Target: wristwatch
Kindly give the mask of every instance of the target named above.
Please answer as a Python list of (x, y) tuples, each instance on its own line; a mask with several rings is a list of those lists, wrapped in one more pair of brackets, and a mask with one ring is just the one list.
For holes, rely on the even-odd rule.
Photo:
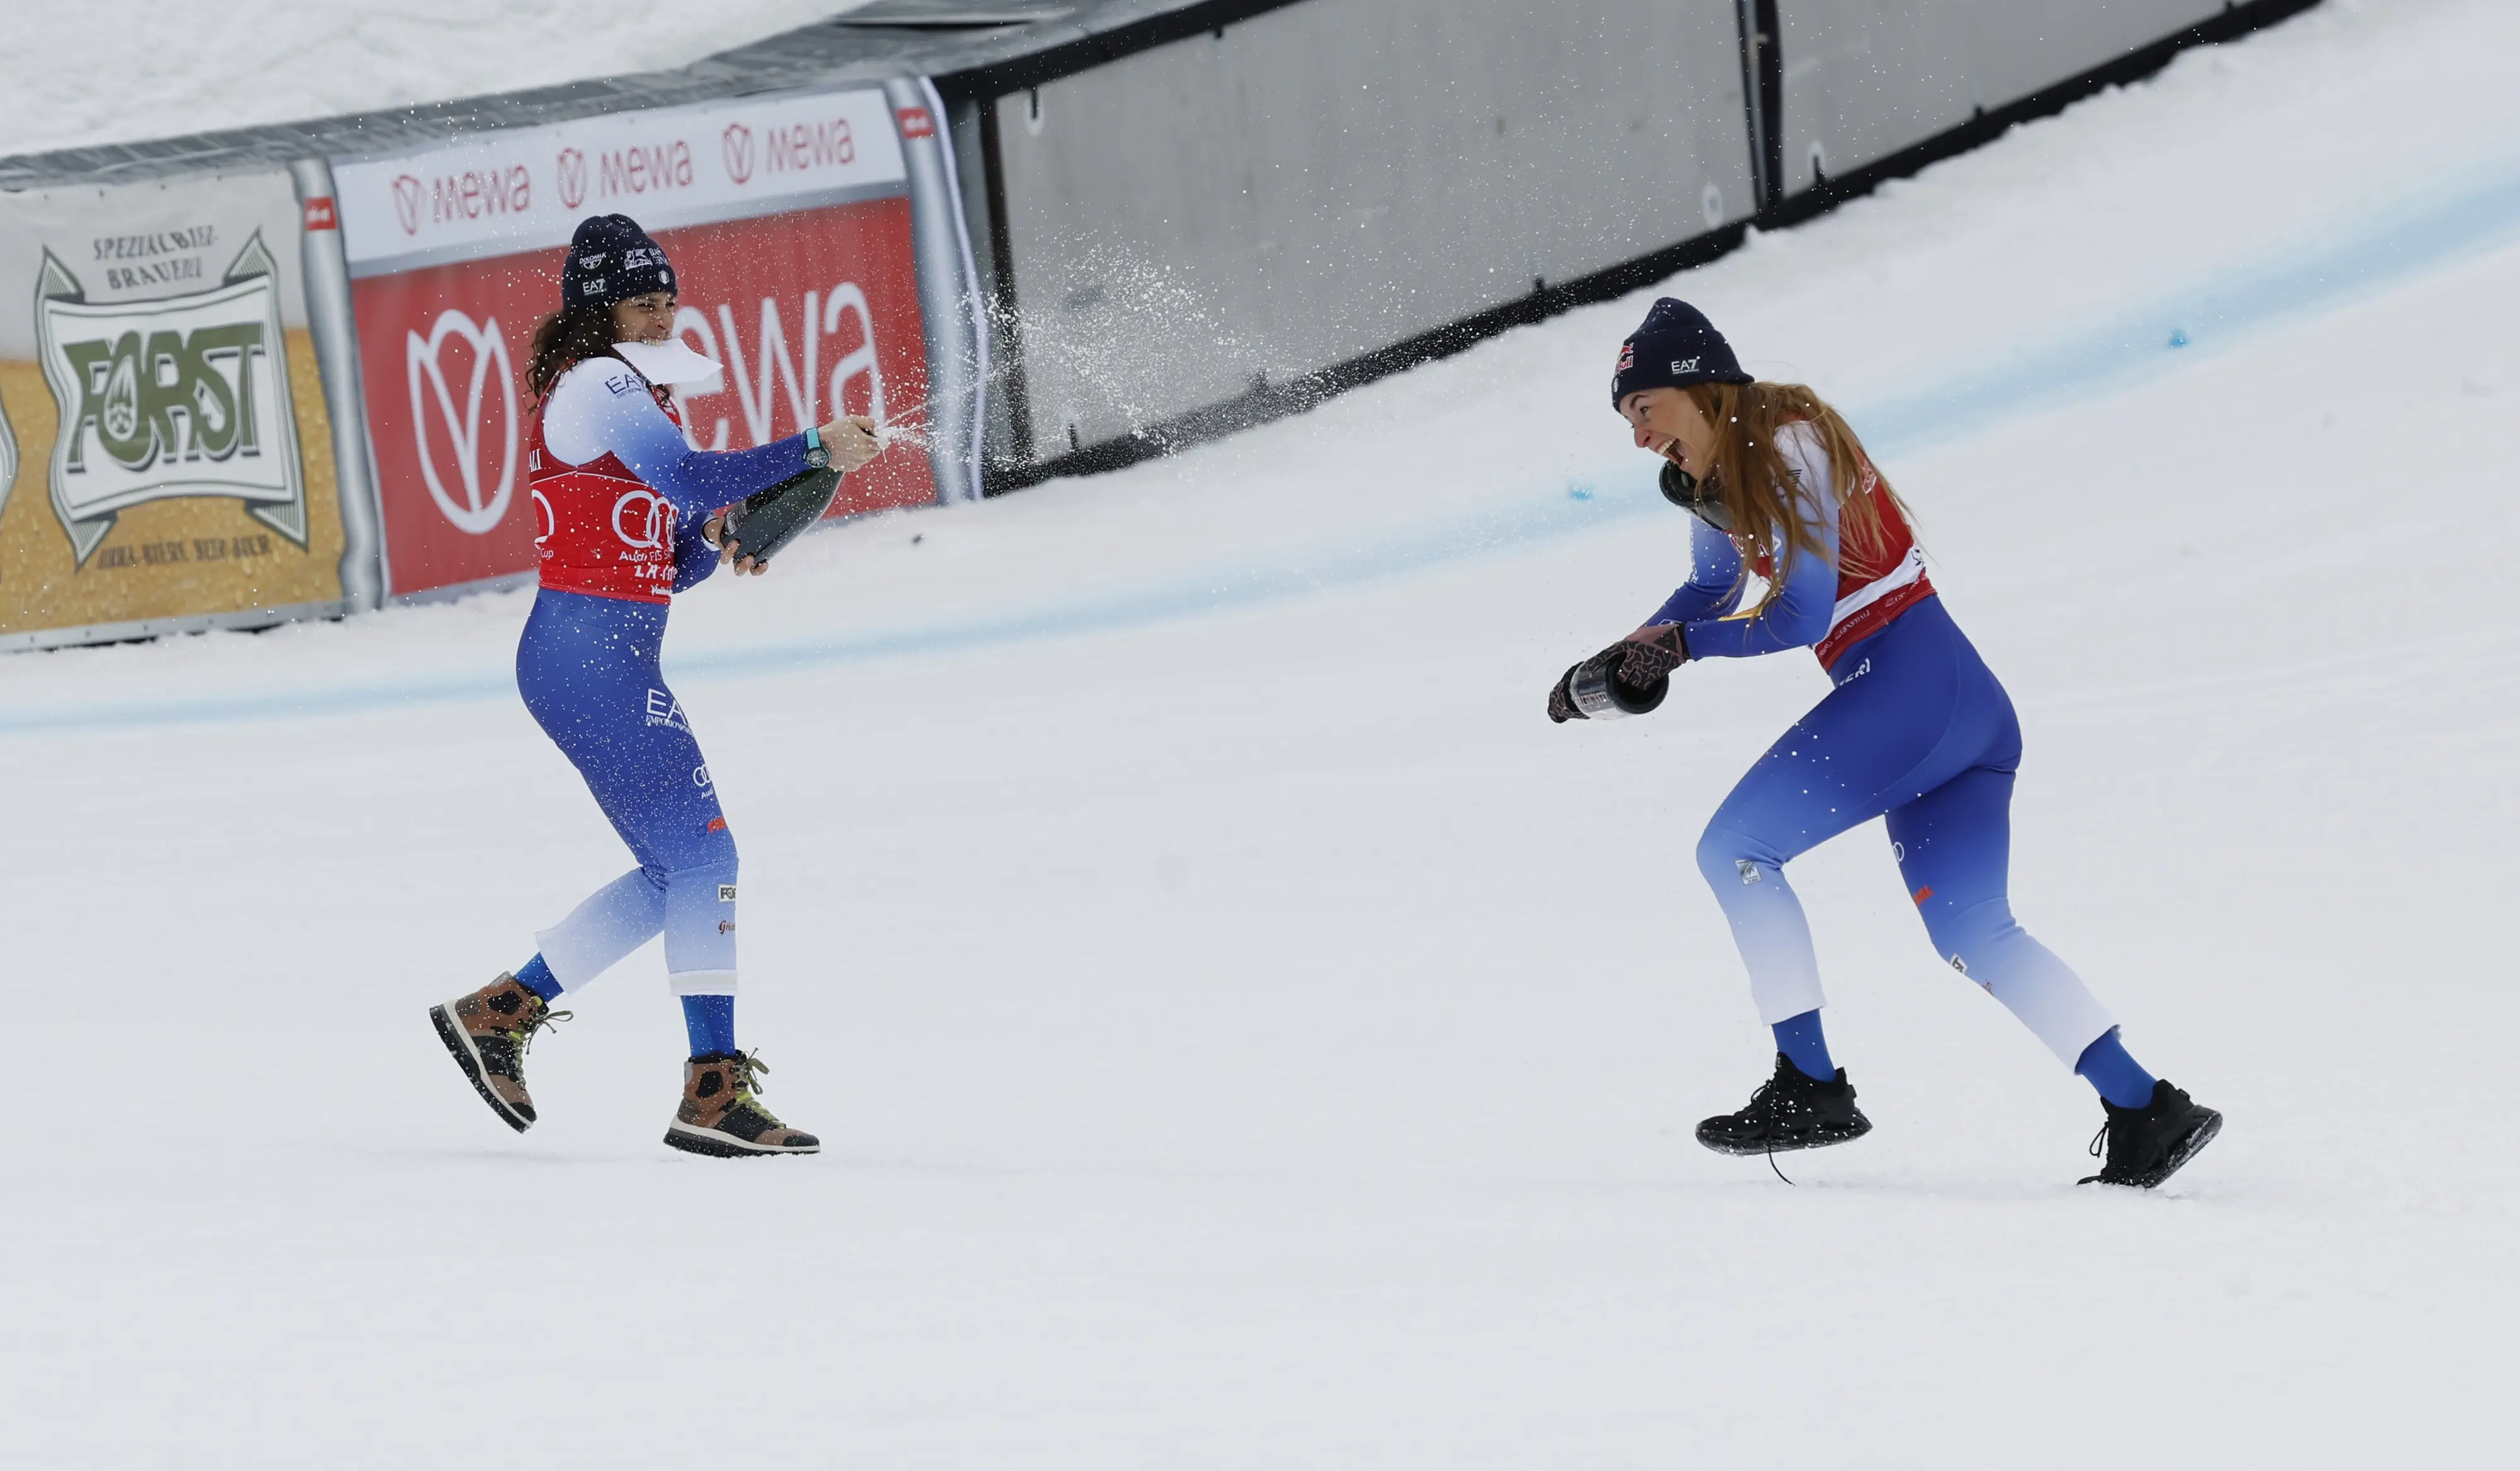
[(807, 446), (804, 456), (805, 462), (809, 468), (816, 469), (827, 468), (831, 462), (831, 453), (821, 442), (818, 426), (809, 426), (805, 431)]

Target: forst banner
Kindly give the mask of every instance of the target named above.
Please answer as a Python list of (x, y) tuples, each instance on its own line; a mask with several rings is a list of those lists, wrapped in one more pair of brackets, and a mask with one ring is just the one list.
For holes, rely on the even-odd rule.
[[(660, 242), (674, 263), (679, 339), (723, 366), (721, 379), (680, 392), (688, 437), (701, 449), (747, 449), (846, 413), (867, 414), (923, 434), (927, 375), (902, 143), (882, 93), (872, 90), (629, 113), (486, 135), (410, 156), (334, 161), (391, 591), (402, 596), (511, 576), (532, 569), (540, 523), (521, 463), (533, 403), (525, 378), (535, 327), (558, 306), (561, 263), (575, 225), (592, 214), (628, 213)], [(844, 480), (832, 515), (932, 503), (936, 487), (925, 456), (897, 450)]]
[(330, 611), (338, 603), (342, 529), (335, 498), (331, 431), (307, 328), (300, 271), (299, 207), (288, 175), (277, 171), (114, 188), (61, 188), (0, 197), (0, 641), (22, 646), (236, 615), (256, 622), (275, 612)]

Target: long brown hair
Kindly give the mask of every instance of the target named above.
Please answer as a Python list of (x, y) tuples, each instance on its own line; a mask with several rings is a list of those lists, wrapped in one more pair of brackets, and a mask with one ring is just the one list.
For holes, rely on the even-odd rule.
[[(1700, 477), (1721, 501), (1731, 519), (1731, 535), (1746, 568), (1762, 554), (1775, 557), (1767, 591), (1755, 611), (1763, 611), (1779, 594), (1799, 555), (1825, 555), (1810, 524), (1820, 507), (1811, 504), (1798, 514), (1795, 502), (1805, 496), (1829, 495), (1840, 510), (1840, 562), (1871, 563), (1889, 545), (1887, 530), (1872, 497), (1861, 493), (1868, 461), (1854, 431), (1832, 407), (1807, 386), (1760, 381), (1747, 384), (1699, 383), (1685, 390), (1717, 430), (1711, 464)], [(1778, 443), (1778, 433), (1794, 423), (1807, 423), (1819, 436), (1836, 483), (1825, 487), (1798, 487)], [(1884, 479), (1880, 486), (1912, 535), (1913, 517)]]
[(528, 373), (528, 387), (536, 401), (546, 398), (562, 375), (580, 361), (597, 356), (618, 356), (611, 351), (616, 330), (610, 304), (579, 304), (567, 306), (544, 318), (534, 332)]

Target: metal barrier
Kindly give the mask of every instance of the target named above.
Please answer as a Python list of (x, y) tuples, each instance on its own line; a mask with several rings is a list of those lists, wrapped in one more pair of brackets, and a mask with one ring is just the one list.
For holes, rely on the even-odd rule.
[(2222, 0), (2107, 0), (2106, 4), (2026, 5), (2017, 0), (1775, 0), (1777, 50), (1780, 61), (1779, 195), (1795, 195), (1902, 152), (2095, 67), (2215, 18), (2228, 8)]
[[(1186, 7), (1206, 28), (1162, 30), (1143, 6), (1066, 6), (1072, 24), (1127, 10), (1091, 53), (1046, 44), (1038, 56), (938, 76), (954, 114), (1006, 364), (988, 443), (991, 491), (1119, 466), (1280, 414), (1571, 306), (1621, 294), (1732, 247), (1746, 223), (1784, 225), (2108, 84), (2143, 75), (2188, 45), (2228, 38), (2308, 8), (2311, 0), (1568, 0), (1541, 11), (1506, 0), (1306, 0)], [(946, 0), (880, 0), (851, 18), (872, 23), (887, 4), (943, 16)]]
[(518, 465), (525, 344), (576, 220), (618, 209), (656, 231), (690, 282), (676, 329), (728, 370), (717, 390), (686, 396), (697, 443), (742, 447), (843, 412), (875, 412), (920, 432), (929, 453), (854, 481), (840, 513), (968, 497), (1126, 463), (1279, 414), (1571, 305), (1622, 293), (1732, 247), (1748, 224), (1781, 225), (2172, 56), (2309, 7), (2297, 0), (1566, 0), (1542, 12), (1519, 0), (877, 0), (853, 13), (680, 69), (365, 115), (0, 159), (0, 274), (22, 287), (0, 312), (0, 649), (268, 624), (521, 580), (538, 528)]

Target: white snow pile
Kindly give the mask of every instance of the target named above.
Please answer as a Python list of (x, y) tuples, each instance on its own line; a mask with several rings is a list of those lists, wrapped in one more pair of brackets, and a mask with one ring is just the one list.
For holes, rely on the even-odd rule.
[(2336, 1), (1679, 279), (1764, 374), (1808, 379), (1845, 406), (1921, 519), (1947, 603), (2011, 691), (2027, 733), (2013, 853), (2017, 912), (2121, 1012), (2134, 1053), (2229, 1117), (2222, 1139), (2159, 1193), (2076, 1189), (2098, 1106), (2021, 1028), (1930, 953), (1875, 825), (1796, 863), (1831, 994), (1830, 1036), (1876, 1127), (1862, 1142), (1767, 1165), (1700, 1151), (1688, 1131), (1765, 1077), (1772, 1048), (1690, 849), (1731, 781), (1825, 686), (1807, 656), (1691, 666), (1651, 719), (1552, 729), (1541, 702), (1560, 668), (1631, 628), (1683, 577), (1687, 537), (1603, 400), (1610, 356), (1652, 293), (1571, 315), (1177, 460), (968, 508), (869, 518), (813, 538), (761, 582), (715, 578), (679, 606), (668, 662), (744, 851), (742, 1039), (772, 1064), (767, 1103), (828, 1142), (820, 1158), (725, 1165), (664, 1150), (684, 1037), (652, 949), (582, 993), (528, 1059), (542, 1123), (516, 1137), (472, 1095), (423, 1015), (529, 955), (533, 937), (628, 859), (509, 683), (522, 593), (298, 629), (0, 659), (0, 752), (18, 774), (0, 910), (20, 1061), (0, 1218), (0, 1464), (642, 1467), (736, 1456), (749, 1468), (2349, 1466), (2492, 1462), (2520, 1305), (2504, 1267), (2520, 1200), (2500, 1127), (2518, 1002), (2499, 921), (2519, 864), (2520, 637), (2509, 610), (2520, 508), (2520, 12), (2501, 0)]
[(129, 141), (393, 108), (683, 65), (856, 8), (866, 0), (744, 0), (742, 4), (697, 5), (685, 0), (117, 0), (116, 4), (18, 2), (7, 7), (7, 36), (20, 65), (0, 96), (0, 155)]

